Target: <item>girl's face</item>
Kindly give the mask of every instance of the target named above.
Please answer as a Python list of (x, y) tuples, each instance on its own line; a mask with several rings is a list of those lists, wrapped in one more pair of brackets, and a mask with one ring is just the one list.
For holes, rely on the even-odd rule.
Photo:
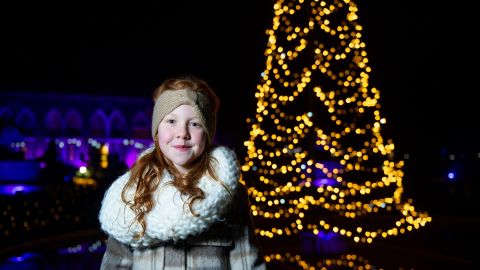
[(194, 162), (203, 152), (205, 148), (207, 139), (207, 134), (192, 106), (188, 105), (181, 105), (165, 116), (160, 123), (158, 129), (158, 142), (161, 152), (173, 163), (180, 173), (186, 173), (192, 166)]

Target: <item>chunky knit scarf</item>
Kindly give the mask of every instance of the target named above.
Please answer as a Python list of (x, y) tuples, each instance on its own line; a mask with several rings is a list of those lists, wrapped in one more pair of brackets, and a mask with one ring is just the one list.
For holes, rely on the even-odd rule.
[[(193, 216), (185, 203), (187, 197), (180, 194), (175, 187), (166, 183), (172, 180), (172, 176), (165, 170), (161, 178), (160, 185), (154, 193), (154, 207), (146, 216), (147, 227), (144, 236), (138, 240), (134, 236), (141, 232), (141, 225), (136, 221), (134, 212), (121, 200), (121, 193), (130, 176), (129, 171), (113, 182), (104, 195), (99, 216), (101, 227), (105, 232), (121, 242), (136, 247), (146, 247), (168, 241), (175, 241), (185, 239), (190, 235), (195, 235), (205, 231), (214, 223), (221, 220), (225, 210), (229, 206), (237, 187), (240, 174), (238, 161), (234, 152), (226, 147), (218, 146), (213, 150), (212, 155), (217, 161), (214, 165), (217, 176), (229, 190), (207, 175), (202, 176), (198, 184), (205, 194), (205, 200), (194, 202), (193, 209), (198, 216)], [(126, 193), (127, 200), (133, 198), (134, 189)]]

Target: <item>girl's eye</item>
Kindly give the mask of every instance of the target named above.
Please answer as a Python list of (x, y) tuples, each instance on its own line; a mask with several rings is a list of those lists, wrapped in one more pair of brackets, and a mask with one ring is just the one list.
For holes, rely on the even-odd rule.
[(165, 122), (171, 124), (173, 124), (175, 121), (176, 120), (170, 119), (166, 119)]
[(201, 127), (201, 124), (196, 122), (191, 122), (191, 125), (194, 127)]

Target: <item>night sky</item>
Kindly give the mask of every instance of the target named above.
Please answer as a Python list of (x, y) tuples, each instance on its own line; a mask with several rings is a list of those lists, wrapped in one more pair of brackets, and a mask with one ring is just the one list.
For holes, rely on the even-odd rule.
[[(164, 1), (141, 2), (67, 1), (59, 2), (25, 1), (0, 7), (0, 30), (2, 35), (0, 59), (0, 91), (65, 92), (98, 95), (121, 95), (150, 97), (153, 88), (169, 76), (188, 73), (204, 78), (218, 91), (222, 102), (220, 122), (226, 133), (235, 134), (242, 130), (246, 117), (254, 116), (255, 103), (254, 92), (264, 66), (265, 30), (270, 27), (273, 10), (271, 0), (227, 1), (208, 1), (180, 0), (169, 3)], [(463, 149), (478, 149), (479, 129), (474, 122), (478, 105), (473, 96), (478, 89), (474, 72), (478, 65), (478, 56), (474, 54), (474, 29), (468, 6), (448, 6), (437, 1), (413, 1), (371, 1), (358, 1), (360, 21), (364, 26), (365, 40), (371, 67), (371, 85), (380, 89), (383, 112), (388, 121), (384, 136), (394, 140), (400, 152), (410, 152), (429, 157), (437, 154), (440, 146)]]

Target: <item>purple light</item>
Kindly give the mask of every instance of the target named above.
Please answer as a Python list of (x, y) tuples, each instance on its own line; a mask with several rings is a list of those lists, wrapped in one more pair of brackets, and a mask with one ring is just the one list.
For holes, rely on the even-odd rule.
[(314, 186), (319, 187), (328, 186), (332, 186), (339, 185), (340, 183), (333, 179), (329, 178), (319, 178), (321, 179), (316, 179), (312, 182)]
[(315, 254), (321, 253), (326, 254), (335, 254), (345, 252), (347, 249), (347, 245), (346, 240), (340, 237), (340, 235), (333, 232), (319, 231), (317, 235), (310, 232), (304, 232), (300, 233), (302, 237), (301, 236), (302, 243), (301, 245), (303, 250)]
[(25, 258), (20, 256), (18, 257), (13, 257), (8, 260), (11, 262), (21, 262), (25, 260)]
[(69, 161), (69, 164), (73, 166), (78, 169), (83, 166), (87, 166), (88, 165), (86, 161), (79, 159), (76, 159)]
[(126, 157), (126, 158), (125, 162), (129, 169), (134, 164), (137, 159), (138, 155), (136, 151), (129, 151)]
[(332, 232), (327, 232), (321, 231), (317, 234), (317, 238), (324, 240), (332, 240), (330, 239), (338, 238), (338, 235)]
[[(58, 161), (76, 168), (87, 165), (91, 159), (90, 154), (92, 147), (96, 148), (100, 144), (109, 144), (110, 155), (114, 155), (118, 157), (119, 161), (130, 167), (134, 164), (138, 157), (140, 152), (153, 145), (152, 139), (141, 139), (129, 140), (122, 138), (99, 138), (99, 139), (79, 137), (75, 138), (59, 137), (55, 139), (55, 149)], [(0, 180), (14, 181), (18, 179), (20, 181), (34, 181), (41, 169), (45, 169), (48, 164), (38, 159), (44, 156), (51, 142), (51, 138), (45, 138), (27, 137), (25, 140), (25, 148), (21, 150), (25, 152), (25, 161), (22, 161), (22, 166), (31, 166), (28, 168), (23, 168), (16, 170), (11, 170), (11, 162), (7, 161), (8, 164), (2, 164), (0, 161)], [(1, 177), (3, 174), (9, 174), (5, 177)], [(8, 168), (3, 171), (2, 166)], [(12, 165), (19, 166), (17, 163)], [(59, 146), (63, 143), (63, 147)]]
[(17, 186), (12, 189), (12, 193), (14, 193), (24, 191), (24, 187), (22, 186)]
[(40, 188), (39, 186), (29, 185), (18, 185), (11, 184), (7, 185), (1, 185), (0, 188), (0, 194), (5, 195), (14, 195), (18, 192), (27, 193), (35, 192), (40, 190)]
[(39, 255), (35, 253), (25, 253), (20, 256), (16, 256), (12, 257), (7, 260), (9, 262), (23, 262), (29, 259), (31, 259)]

